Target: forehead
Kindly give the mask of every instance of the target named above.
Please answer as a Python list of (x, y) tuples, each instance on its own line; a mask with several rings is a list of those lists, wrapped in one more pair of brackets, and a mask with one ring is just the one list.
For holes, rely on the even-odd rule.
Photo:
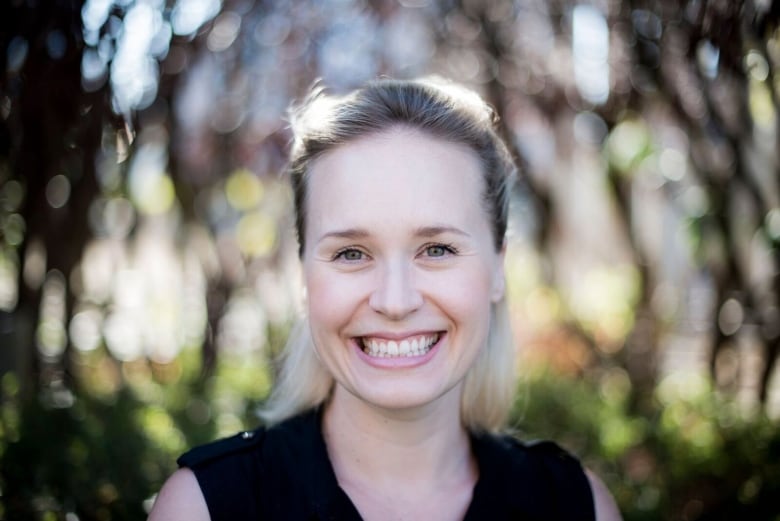
[(384, 218), (395, 216), (395, 212), (424, 216), (437, 213), (450, 219), (475, 218), (474, 211), (480, 211), (484, 184), (481, 162), (474, 151), (464, 145), (453, 143), (416, 130), (396, 128), (384, 132), (360, 138), (329, 151), (313, 162), (309, 175), (306, 202), (310, 224), (316, 225), (318, 219), (328, 219), (365, 216)]

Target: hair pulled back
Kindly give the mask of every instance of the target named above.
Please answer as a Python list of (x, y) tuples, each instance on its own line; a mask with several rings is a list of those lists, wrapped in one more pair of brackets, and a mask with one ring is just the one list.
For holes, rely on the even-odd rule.
[[(510, 190), (517, 168), (496, 129), (496, 114), (474, 91), (440, 79), (430, 78), (413, 80), (378, 79), (344, 96), (331, 96), (320, 86), (315, 86), (301, 104), (291, 108), (290, 118), (293, 135), (289, 171), (294, 197), (296, 230), (299, 243), (299, 256), (304, 256), (307, 224), (306, 205), (308, 181), (312, 165), (322, 154), (360, 138), (378, 134), (399, 127), (411, 129), (467, 148), (475, 153), (481, 164), (485, 188), (480, 196), (491, 226), (496, 252), (503, 248), (507, 226)], [(466, 376), (461, 403), (461, 420), (470, 430), (495, 430), (503, 426), (512, 403), (515, 389), (514, 346), (510, 331), (506, 303), (503, 299), (493, 305), (488, 341)], [(272, 393), (260, 415), (269, 423), (279, 422), (309, 408), (319, 406), (328, 398), (333, 386), (333, 379), (317, 357), (305, 317), (293, 329), (283, 352), (280, 371)]]

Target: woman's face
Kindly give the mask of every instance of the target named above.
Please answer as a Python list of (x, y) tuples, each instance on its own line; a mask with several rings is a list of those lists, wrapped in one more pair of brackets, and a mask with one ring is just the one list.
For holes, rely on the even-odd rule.
[(489, 219), (482, 205), (483, 183), (479, 159), (470, 149), (408, 129), (392, 129), (377, 135), (362, 138), (328, 152), (313, 163), (308, 181), (307, 222), (303, 260), (311, 332), (319, 356), (338, 384), (355, 396), (375, 406), (390, 409), (407, 409), (431, 403), (451, 391), (459, 392), (461, 382), (487, 340), (492, 303), (503, 297), (503, 254), (495, 251)]

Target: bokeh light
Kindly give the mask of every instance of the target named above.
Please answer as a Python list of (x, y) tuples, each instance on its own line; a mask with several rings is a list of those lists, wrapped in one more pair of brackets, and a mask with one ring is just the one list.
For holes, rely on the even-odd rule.
[(13, 22), (4, 40), (5, 78), (0, 84), (0, 129), (7, 145), (0, 153), (0, 518), (142, 519), (181, 450), (258, 424), (256, 407), (267, 397), (288, 332), (304, 301), (286, 159), (291, 140), (287, 109), (316, 81), (337, 95), (375, 76), (444, 75), (478, 90), (496, 109), (498, 125), (521, 169), (513, 192), (506, 252), (507, 294), (523, 383), (511, 421), (523, 437), (556, 439), (605, 479), (628, 519), (766, 518), (780, 489), (776, 450), (780, 403), (780, 368), (775, 347), (780, 331), (777, 279), (780, 238), (780, 182), (777, 177), (780, 38), (777, 10), (760, 1), (749, 10), (727, 2), (684, 1), (674, 9), (657, 3), (507, 1), (433, 2), (429, 0), (246, 2), (211, 0), (85, 0), (82, 5), (12, 2), (3, 8)]

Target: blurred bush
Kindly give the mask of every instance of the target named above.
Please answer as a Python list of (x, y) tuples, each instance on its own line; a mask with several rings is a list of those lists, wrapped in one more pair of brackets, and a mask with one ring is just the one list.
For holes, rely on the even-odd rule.
[(61, 389), (33, 400), (22, 400), (18, 393), (19, 383), (12, 373), (5, 374), (2, 381), (4, 396), (0, 413), (0, 520), (136, 520), (145, 518), (154, 496), (164, 481), (176, 468), (175, 459), (187, 449), (256, 424), (254, 410), (268, 390), (268, 370), (261, 360), (256, 363), (225, 359), (213, 377), (202, 378), (197, 353), (184, 351), (175, 362), (161, 366), (138, 363), (125, 363), (109, 368), (113, 360), (105, 353), (91, 353), (81, 369), (86, 372), (98, 368), (101, 375), (114, 371), (122, 374), (122, 381), (114, 385), (82, 375), (84, 384), (71, 390)]
[(279, 351), (301, 296), (289, 190), (282, 175), (289, 137), (284, 110), (317, 78), (338, 93), (379, 75), (410, 77), (440, 73), (484, 94), (502, 118), (497, 122), (521, 167), (513, 202), (506, 267), (513, 321), (525, 359), (514, 424), (521, 436), (557, 439), (605, 477), (628, 519), (777, 519), (780, 399), (780, 195), (776, 168), (780, 160), (780, 2), (626, 0), (622, 2), (507, 0), (298, 0), (291, 2), (240, 0), (78, 0), (52, 2), (0, 1), (0, 515), (4, 519), (142, 519), (153, 496), (185, 448), (255, 425), (254, 410), (269, 390), (271, 356)]
[(615, 496), (626, 521), (665, 520), (754, 520), (777, 521), (780, 517), (780, 428), (760, 413), (747, 414), (731, 400), (713, 391), (705, 379), (670, 377), (655, 388), (652, 410), (640, 413), (630, 411), (630, 383), (621, 369), (614, 369), (604, 374), (575, 379), (542, 369), (532, 371), (520, 390), (514, 416), (515, 428), (523, 439), (552, 438), (583, 459), (584, 464), (600, 475)]
[[(0, 482), (2, 489), (0, 511), (4, 520), (143, 520), (165, 478), (175, 469), (175, 459), (189, 447), (259, 425), (254, 413), (268, 390), (268, 368), (262, 363), (221, 362), (216, 375), (203, 382), (194, 364), (182, 354), (182, 374), (172, 382), (169, 376), (151, 371), (108, 394), (96, 395), (85, 388), (70, 396), (32, 401), (22, 406), (12, 391), (19, 385), (8, 374), (2, 382), (6, 395), (2, 406)], [(665, 520), (780, 520), (780, 430), (760, 414), (748, 415), (707, 388), (705, 381), (692, 382), (664, 381), (657, 387), (652, 414), (630, 412), (630, 387), (622, 370), (575, 380), (549, 369), (530, 369), (519, 390), (512, 423), (514, 434), (526, 440), (553, 439), (581, 458), (584, 464), (599, 474), (613, 492), (626, 521)], [(122, 371), (138, 371), (125, 366)]]

